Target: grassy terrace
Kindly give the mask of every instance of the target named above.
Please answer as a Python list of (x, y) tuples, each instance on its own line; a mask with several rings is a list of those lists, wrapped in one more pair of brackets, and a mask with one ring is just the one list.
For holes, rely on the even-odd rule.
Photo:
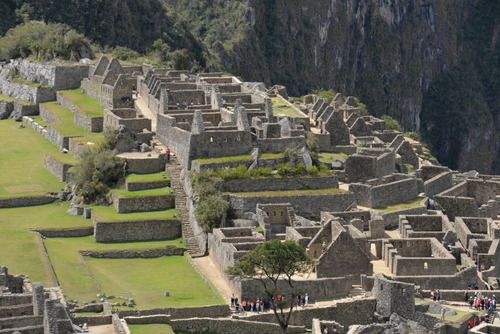
[(129, 191), (122, 189), (113, 189), (112, 192), (120, 196), (121, 197), (129, 197), (127, 198), (146, 196), (173, 195), (172, 191), (170, 187), (165, 187), (161, 188), (157, 188), (144, 190), (134, 191)]
[(330, 164), (333, 158), (334, 160), (334, 158), (341, 161), (345, 161), (347, 159), (348, 155), (344, 153), (332, 152), (328, 152), (323, 151), (319, 152), (319, 161)]
[(284, 158), (285, 156), (285, 154), (283, 153), (262, 153), (264, 154), (260, 154), (259, 159), (277, 159)]
[(80, 216), (69, 215), (65, 213), (69, 206), (69, 201), (62, 204), (52, 204), (40, 206), (16, 208), (8, 208), (0, 209), (0, 257), (2, 264), (7, 265), (10, 271), (17, 274), (21, 273), (29, 275), (33, 282), (40, 281), (49, 286), (56, 285), (57, 283), (44, 250), (42, 241), (38, 234), (29, 230), (32, 228), (57, 228), (80, 227), (92, 226), (92, 222)]
[(166, 324), (146, 324), (142, 325), (134, 324), (129, 324), (128, 326), (131, 332), (131, 334), (154, 334), (158, 333), (167, 334), (175, 334), (170, 326)]
[(208, 158), (200, 158), (193, 160), (202, 164), (215, 163), (238, 162), (236, 161), (252, 161), (254, 158), (250, 155), (237, 155), (233, 156), (227, 156)]
[(156, 182), (160, 181), (171, 180), (170, 179), (165, 172), (157, 172), (159, 173), (147, 174), (131, 174), (126, 177), (126, 181), (129, 182)]
[(272, 97), (273, 112), (279, 114), (287, 116), (296, 117), (305, 117), (305, 115), (299, 112), (277, 97)]
[(413, 199), (385, 206), (377, 207), (373, 209), (383, 212), (381, 213), (388, 213), (405, 209), (420, 207), (420, 202), (423, 200), (420, 198), (417, 198)]
[(230, 193), (239, 196), (245, 196), (249, 197), (256, 196), (280, 196), (313, 195), (338, 194), (345, 193), (348, 191), (337, 188), (326, 188), (328, 189), (308, 190), (296, 190), (276, 191), (272, 191), (250, 192), (246, 192)]
[(79, 108), (79, 111), (89, 116), (94, 117), (101, 117), (104, 115), (104, 111), (100, 104), (98, 100), (93, 98), (89, 96), (84, 93), (83, 89), (79, 89), (59, 91), (59, 93), (69, 100), (75, 105)]
[(0, 147), (0, 197), (13, 197), (42, 195), (48, 192), (56, 192), (64, 187), (64, 183), (59, 180), (43, 167), (45, 154), (48, 154), (64, 161), (69, 160), (73, 161), (71, 156), (60, 153), (57, 147), (46, 140), (38, 133), (30, 127), (22, 129), (18, 129), (19, 124), (11, 119), (0, 121), (0, 141), (2, 144)]
[(62, 122), (50, 125), (62, 135), (67, 136), (80, 136), (85, 137), (85, 141), (93, 141), (95, 142), (101, 140), (103, 134), (97, 133), (93, 133), (82, 128), (74, 124), (74, 118), (73, 113), (56, 102), (47, 102), (40, 104), (44, 107), (51, 113), (55, 115), (55, 116)]
[(100, 221), (110, 222), (119, 221), (130, 221), (144, 219), (163, 219), (167, 218), (171, 219), (175, 218), (179, 218), (178, 210), (172, 209), (161, 211), (138, 212), (136, 213), (126, 213), (118, 214), (113, 206), (92, 206), (92, 214)]
[(0, 94), (0, 100), (4, 101), (13, 102), (17, 102), (24, 105), (33, 105), (33, 103), (32, 103), (15, 98), (2, 94)]

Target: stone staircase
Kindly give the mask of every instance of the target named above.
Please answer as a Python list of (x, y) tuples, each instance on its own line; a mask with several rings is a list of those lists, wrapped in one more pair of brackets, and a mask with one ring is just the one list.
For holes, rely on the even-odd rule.
[(182, 227), (182, 235), (186, 243), (186, 248), (190, 256), (194, 258), (204, 256), (205, 252), (200, 249), (195, 237), (191, 226), (189, 222), (189, 215), (186, 204), (187, 202), (187, 196), (184, 189), (180, 175), (182, 170), (182, 168), (175, 157), (171, 156), (169, 161), (166, 165), (166, 170), (171, 180), (171, 188), (175, 195), (175, 207), (180, 216)]

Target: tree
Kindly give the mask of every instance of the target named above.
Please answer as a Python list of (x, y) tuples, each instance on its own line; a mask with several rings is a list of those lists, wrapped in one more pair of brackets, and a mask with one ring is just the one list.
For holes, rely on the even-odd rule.
[[(253, 250), (247, 253), (233, 266), (228, 268), (226, 272), (230, 276), (234, 278), (247, 279), (254, 279), (261, 282), (266, 296), (271, 299), (271, 305), (277, 321), (284, 333), (286, 333), (295, 302), (299, 293), (295, 287), (292, 279), (293, 275), (306, 273), (311, 267), (313, 262), (306, 253), (303, 247), (293, 241), (289, 240), (282, 242), (278, 240), (271, 240), (258, 246)], [(284, 301), (278, 301), (274, 298), (282, 293), (278, 288), (278, 282), (282, 280), (290, 287), (291, 292), (291, 296)]]

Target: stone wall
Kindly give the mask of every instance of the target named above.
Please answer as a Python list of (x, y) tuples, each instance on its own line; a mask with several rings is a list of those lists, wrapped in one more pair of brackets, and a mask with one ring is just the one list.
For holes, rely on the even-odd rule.
[(95, 258), (113, 258), (117, 259), (126, 258), (156, 258), (166, 256), (179, 256), (184, 254), (185, 248), (164, 248), (162, 249), (146, 249), (134, 251), (130, 250), (120, 250), (98, 251), (90, 251), (84, 250), (80, 251), (81, 255)]
[(143, 212), (165, 210), (173, 208), (175, 205), (175, 198), (173, 194), (163, 195), (149, 196), (127, 197), (122, 197), (113, 192), (112, 199), (113, 197), (113, 204), (116, 209), (118, 213)]
[(400, 180), (379, 185), (373, 186), (366, 184), (357, 183), (349, 185), (349, 190), (355, 194), (357, 204), (363, 206), (373, 208), (404, 201), (416, 198), (419, 195), (417, 179), (413, 178), (407, 178), (409, 179)]
[(48, 229), (38, 229), (32, 230), (39, 233), (43, 236), (48, 238), (71, 237), (81, 237), (90, 236), (94, 234), (94, 230), (93, 226), (89, 226), (91, 227), (70, 228)]
[(4, 79), (0, 79), (0, 91), (5, 95), (12, 97), (31, 103), (36, 104), (56, 100), (56, 91), (51, 87), (41, 87), (31, 86), (10, 81)]
[(214, 169), (227, 167), (231, 168), (235, 168), (241, 165), (243, 165), (247, 167), (248, 168), (254, 161), (254, 160), (250, 155), (248, 160), (236, 161), (222, 162), (204, 163), (206, 162), (201, 163), (200, 161), (194, 160), (191, 163), (191, 170), (201, 171), (209, 169)]
[(7, 208), (22, 207), (42, 205), (48, 204), (53, 202), (58, 198), (49, 196), (34, 196), (30, 197), (18, 197), (0, 198), (0, 208)]
[(131, 241), (154, 240), (163, 240), (181, 237), (181, 224), (179, 220), (167, 219), (131, 221), (111, 222), (99, 222), (94, 217), (94, 237), (96, 242), (112, 242)]
[(99, 315), (95, 316), (78, 316), (78, 315), (73, 318), (73, 323), (79, 326), (85, 324), (86, 322), (87, 326), (96, 326), (107, 325), (112, 323), (112, 317), (111, 315), (105, 316), (107, 315), (101, 316)]
[(127, 169), (128, 173), (144, 174), (148, 174), (160, 172), (165, 170), (166, 158), (166, 154), (159, 154), (158, 156), (139, 158), (127, 158), (127, 165), (128, 165)]
[(119, 110), (105, 110), (104, 117), (104, 127), (108, 126), (114, 129), (118, 129), (122, 125), (126, 127), (131, 131), (135, 133), (141, 132), (145, 129), (151, 132), (151, 119), (147, 118), (135, 118), (135, 111), (132, 109), (129, 110), (134, 114), (130, 117), (125, 117), (126, 115), (122, 115)]
[(443, 191), (452, 187), (452, 172), (446, 172), (437, 175), (431, 178), (424, 182), (424, 192), (427, 197), (432, 197), (437, 194)]
[(226, 195), (230, 203), (229, 215), (233, 217), (242, 217), (245, 212), (255, 212), (257, 204), (290, 203), (298, 215), (310, 218), (320, 218), (320, 211), (344, 211), (355, 203), (355, 195), (349, 192), (348, 193), (316, 195), (314, 194), (271, 196), (242, 196), (234, 194)]
[(230, 180), (221, 182), (221, 190), (227, 192), (239, 192), (244, 190), (246, 192), (271, 191), (288, 190), (300, 190), (315, 189), (338, 188), (338, 180), (333, 176), (328, 177), (304, 177), (288, 178), (284, 177), (282, 178), (252, 179)]
[(24, 327), (36, 326), (40, 326), (43, 325), (43, 316), (23, 316), (19, 317), (14, 317), (2, 319), (0, 319), (0, 330), (7, 329), (16, 329)]
[(57, 91), (57, 101), (65, 108), (73, 112), (74, 120), (74, 124), (88, 131), (93, 132), (103, 132), (103, 123), (104, 117), (102, 116), (97, 117), (93, 117), (79, 111), (79, 107), (75, 105), (68, 99), (64, 95)]
[(397, 279), (402, 282), (412, 283), (416, 285), (419, 285), (421, 289), (431, 290), (434, 289), (440, 289), (449, 290), (462, 289), (467, 286), (467, 285), (480, 280), (477, 275), (477, 269), (475, 266), (463, 269), (454, 275), (438, 276), (399, 276)]
[(377, 301), (377, 312), (383, 316), (388, 317), (393, 313), (397, 313), (403, 317), (410, 318), (414, 315), (415, 311), (414, 284), (399, 282), (392, 279), (388, 278), (381, 274), (376, 274), (372, 292)]
[(150, 316), (135, 317), (131, 316), (125, 317), (124, 319), (127, 323), (128, 324), (162, 324), (160, 323), (166, 324), (170, 324), (171, 320), (169, 315), (152, 315)]
[(215, 318), (222, 318), (230, 316), (231, 312), (228, 305), (211, 305), (207, 306), (197, 306), (193, 307), (173, 308), (160, 308), (145, 310), (122, 310), (118, 311), (118, 314), (121, 318), (131, 316), (139, 317), (155, 315), (170, 315), (172, 320), (179, 319), (187, 319), (191, 318), (195, 315), (200, 318), (204, 317)]
[[(293, 280), (294, 288), (309, 294), (311, 304), (317, 301), (324, 301), (343, 298), (347, 296), (351, 290), (353, 282), (353, 276), (346, 276), (344, 277), (327, 278), (304, 280)], [(244, 280), (240, 281), (235, 279), (230, 281), (236, 295), (239, 296), (241, 301), (246, 300), (253, 300), (265, 296), (263, 287), (261, 282), (254, 280)], [(291, 289), (287, 282), (280, 280), (278, 284), (278, 290), (280, 294), (284, 294), (288, 296), (291, 294)]]
[(0, 307), (12, 306), (28, 304), (32, 304), (33, 300), (33, 295), (31, 294), (0, 294)]
[[(283, 333), (281, 327), (277, 324), (230, 319), (193, 318), (192, 319), (174, 320), (171, 321), (171, 326), (174, 331), (179, 331), (197, 333), (203, 333), (207, 332), (213, 334), (232, 334), (236, 333), (247, 334), (263, 333), (270, 334), (279, 334)], [(306, 329), (302, 326), (289, 326), (286, 333), (304, 333)]]
[(44, 168), (46, 169), (59, 179), (61, 181), (66, 182), (67, 180), (67, 173), (68, 171), (73, 165), (62, 162), (55, 158), (49, 155), (45, 155), (44, 164)]
[[(290, 325), (303, 326), (310, 329), (314, 318), (322, 320), (333, 320), (344, 326), (349, 326), (357, 324), (362, 325), (370, 324), (374, 322), (374, 315), (376, 308), (376, 300), (373, 298), (366, 298), (364, 299), (356, 299), (351, 301), (341, 302), (337, 302), (335, 305), (323, 307), (313, 307), (294, 310), (290, 319)], [(249, 316), (245, 318), (251, 321), (257, 321), (275, 323), (276, 321), (273, 313), (262, 314)]]
[(261, 153), (279, 153), (283, 152), (287, 149), (295, 149), (299, 148), (300, 149), (306, 146), (305, 138), (303, 135), (298, 137), (284, 138), (274, 138), (258, 139), (256, 143)]
[(161, 180), (163, 181), (143, 182), (127, 182), (126, 185), (126, 189), (129, 191), (135, 191), (151, 189), (158, 188), (169, 187), (170, 185), (170, 180)]
[(428, 211), (427, 210), (423, 205), (419, 207), (406, 209), (394, 211), (389, 213), (382, 214), (382, 218), (386, 227), (392, 225), (398, 226), (399, 220), (399, 216), (402, 215), (415, 215), (424, 214)]
[(66, 65), (61, 63), (53, 62), (49, 63), (45, 62), (41, 63), (27, 60), (21, 60), (21, 61), (14, 63), (18, 68), (19, 72), (28, 80), (33, 82), (37, 82), (43, 85), (48, 85), (53, 86), (55, 90), (72, 89), (80, 87), (81, 80), (89, 75), (89, 66), (76, 63)]
[(22, 304), (20, 305), (16, 305), (5, 307), (0, 307), (0, 318), (15, 317), (25, 316), (29, 315), (33, 315), (33, 305), (31, 304)]

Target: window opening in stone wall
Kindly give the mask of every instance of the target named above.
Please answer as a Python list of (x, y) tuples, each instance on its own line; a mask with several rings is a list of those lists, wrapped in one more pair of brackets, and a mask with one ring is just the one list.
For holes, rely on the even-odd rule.
[(238, 135), (236, 139), (238, 142), (241, 141), (241, 137)]
[(214, 141), (213, 137), (210, 137), (210, 143), (213, 143)]
[(428, 268), (428, 264), (426, 261), (424, 264), (424, 269), (427, 270)]
[(380, 284), (380, 290), (383, 290), (383, 284)]

